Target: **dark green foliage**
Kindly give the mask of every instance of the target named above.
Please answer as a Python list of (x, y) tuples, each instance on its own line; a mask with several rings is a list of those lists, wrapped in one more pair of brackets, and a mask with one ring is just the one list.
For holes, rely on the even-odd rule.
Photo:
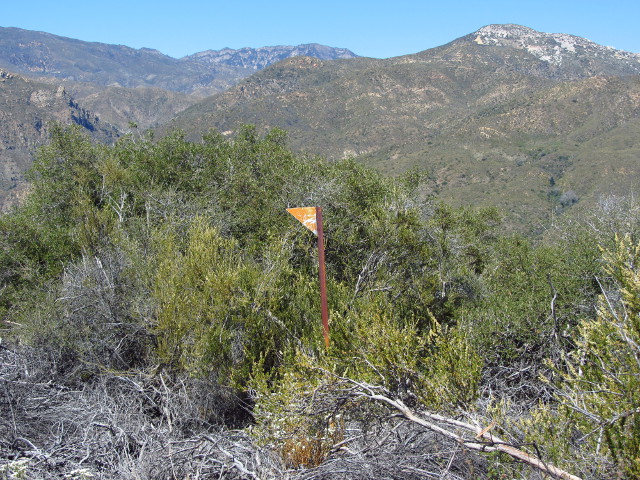
[(570, 345), (574, 327), (579, 317), (593, 313), (593, 305), (596, 295), (594, 277), (599, 274), (598, 249), (587, 250), (581, 245), (533, 245), (531, 241), (519, 236), (502, 238), (494, 247), (493, 256), (483, 276), (486, 292), (479, 301), (467, 305), (458, 311), (459, 318), (469, 331), (475, 345), (489, 365), (496, 367), (521, 362), (531, 365), (540, 365), (545, 358), (554, 357)]
[(0, 302), (0, 308), (10, 308), (14, 302), (14, 295), (35, 288), (61, 273), (65, 263), (77, 256), (81, 250), (80, 240), (81, 234), (95, 217), (97, 198), (98, 178), (95, 173), (99, 148), (91, 144), (90, 140), (77, 129), (64, 130), (55, 126), (51, 144), (40, 151), (38, 160), (31, 173), (33, 183), (32, 192), (23, 206), (11, 214), (0, 217), (0, 233), (2, 240), (0, 258), (3, 292)]
[(640, 479), (640, 368), (639, 357), (640, 324), (638, 320), (640, 311), (640, 279), (638, 265), (640, 257), (640, 246), (631, 242), (630, 234), (615, 240), (616, 245), (613, 249), (604, 251), (605, 271), (611, 283), (606, 290), (603, 284), (596, 315), (582, 319), (577, 329), (574, 349), (553, 365), (556, 374), (553, 381), (559, 406), (558, 415), (543, 422), (551, 432), (558, 431), (557, 426), (563, 425), (577, 433), (571, 436), (563, 435), (555, 443), (564, 444), (563, 459), (569, 463), (577, 450), (593, 456), (608, 449), (608, 456), (589, 465), (579, 467), (596, 473), (599, 478), (617, 478)]
[[(524, 237), (501, 235), (499, 213), (494, 209), (457, 208), (420, 199), (421, 176), (413, 173), (391, 180), (351, 160), (335, 161), (296, 155), (286, 147), (286, 133), (276, 129), (261, 137), (253, 127), (246, 127), (234, 139), (212, 132), (197, 143), (187, 141), (179, 131), (156, 142), (151, 135), (126, 137), (112, 147), (96, 146), (77, 130), (56, 128), (50, 145), (42, 150), (32, 173), (33, 190), (23, 206), (0, 218), (0, 304), (4, 330), (46, 351), (57, 372), (70, 382), (85, 381), (105, 371), (147, 368), (172, 374), (186, 373), (241, 390), (259, 391), (256, 418), (266, 439), (273, 438), (302, 464), (320, 462), (331, 449), (324, 439), (319, 457), (311, 459), (288, 443), (299, 434), (287, 429), (285, 437), (278, 437), (283, 414), (280, 401), (308, 395), (308, 387), (335, 374), (378, 385), (402, 400), (448, 413), (473, 410), (484, 386), (529, 406), (534, 398), (553, 399), (538, 374), (552, 371), (545, 362), (550, 358), (557, 362), (582, 344), (575, 340), (576, 331), (583, 335), (581, 319), (593, 317), (602, 274), (598, 243), (616, 246), (614, 231), (626, 228), (637, 236), (636, 208), (609, 208), (606, 220), (563, 224), (540, 245)], [(326, 352), (320, 326), (316, 238), (286, 213), (286, 207), (322, 205), (325, 220), (331, 347)], [(284, 422), (291, 429), (302, 428), (300, 439), (314, 443), (331, 424), (314, 425), (295, 415)], [(605, 429), (612, 454), (635, 448), (623, 434)], [(536, 425), (549, 416), (553, 405), (544, 405), (529, 422), (528, 435), (547, 430)]]
[[(158, 336), (159, 355), (168, 365), (202, 371), (212, 367), (224, 378), (245, 379), (258, 359), (269, 369), (279, 364), (291, 350), (309, 344), (314, 350), (318, 336), (317, 269), (313, 237), (286, 213), (286, 207), (321, 205), (325, 215), (326, 251), (332, 318), (345, 320), (376, 305), (377, 314), (400, 326), (415, 325), (418, 335), (426, 335), (434, 328), (433, 319), (452, 327), (459, 318), (471, 318), (470, 336), (481, 351), (498, 335), (507, 339), (493, 357), (484, 356), (489, 363), (530, 352), (540, 361), (549, 351), (541, 334), (559, 339), (566, 324), (564, 289), (573, 288), (561, 278), (547, 277), (559, 252), (529, 247), (522, 241), (496, 243), (499, 218), (495, 210), (456, 209), (440, 203), (433, 208), (416, 198), (421, 176), (414, 174), (393, 181), (350, 160), (328, 162), (324, 159), (296, 156), (286, 148), (286, 133), (276, 129), (261, 138), (253, 127), (246, 127), (232, 140), (212, 131), (199, 143), (186, 141), (179, 131), (154, 143), (153, 137), (128, 136), (112, 147), (95, 146), (76, 129), (54, 129), (51, 145), (43, 149), (33, 170), (34, 188), (24, 208), (4, 218), (5, 308), (9, 308), (13, 296), (40, 281), (54, 278), (81, 255), (88, 258), (115, 251), (127, 251), (128, 262), (148, 274), (129, 287), (132, 292), (150, 292), (155, 311), (140, 319), (145, 329)], [(548, 306), (551, 287), (561, 291), (556, 321), (550, 320)], [(348, 327), (343, 334), (345, 351), (353, 347)], [(33, 237), (31, 241), (20, 241), (20, 234)]]
[[(289, 206), (320, 205), (324, 206), (331, 310), (336, 317), (366, 308), (370, 301), (383, 306), (383, 315), (400, 323), (417, 322), (419, 335), (433, 327), (429, 311), (437, 306), (434, 290), (434, 236), (422, 220), (430, 212), (414, 200), (415, 178), (395, 182), (350, 160), (330, 163), (323, 159), (296, 156), (286, 148), (284, 131), (275, 130), (260, 138), (253, 127), (247, 127), (233, 140), (212, 132), (199, 143), (187, 142), (179, 132), (154, 142), (152, 137), (126, 137), (113, 147), (95, 146), (76, 129), (55, 129), (51, 144), (42, 150), (32, 173), (34, 189), (25, 206), (2, 219), (5, 230), (3, 262), (7, 265), (5, 307), (38, 282), (54, 281), (63, 270), (82, 272), (90, 260), (104, 261), (116, 252), (124, 252), (128, 267), (146, 272), (146, 276), (127, 276), (133, 281), (116, 294), (121, 324), (137, 324), (157, 340), (159, 359), (169, 366), (205, 373), (211, 369), (225, 381), (244, 382), (258, 360), (268, 370), (282, 363), (289, 353), (300, 346), (319, 347), (317, 268), (314, 239), (284, 211)], [(439, 265), (436, 270), (444, 276), (457, 260), (465, 264), (478, 260), (466, 250), (446, 253), (451, 265)], [(95, 310), (74, 321), (54, 302), (57, 321), (74, 325), (109, 314)], [(78, 337), (68, 332), (81, 357), (95, 363), (103, 350), (87, 354)], [(467, 226), (457, 229), (455, 217), (447, 235), (451, 240), (464, 230), (468, 242), (475, 233)], [(150, 292), (143, 316), (135, 312), (137, 296)]]

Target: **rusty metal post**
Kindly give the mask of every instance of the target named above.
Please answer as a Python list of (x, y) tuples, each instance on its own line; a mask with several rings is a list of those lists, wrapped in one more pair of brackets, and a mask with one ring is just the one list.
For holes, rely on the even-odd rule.
[(327, 291), (326, 280), (325, 254), (324, 249), (324, 239), (322, 217), (322, 207), (316, 207), (316, 220), (317, 226), (318, 248), (319, 270), (320, 298), (321, 296), (321, 312), (324, 338), (326, 348), (328, 351), (330, 343), (328, 317)]

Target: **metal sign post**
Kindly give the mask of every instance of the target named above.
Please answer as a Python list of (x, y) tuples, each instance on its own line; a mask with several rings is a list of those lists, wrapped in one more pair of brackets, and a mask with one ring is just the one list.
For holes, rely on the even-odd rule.
[(322, 207), (316, 207), (317, 230), (318, 242), (319, 277), (320, 292), (321, 300), (321, 313), (324, 337), (327, 350), (329, 348), (330, 340), (329, 335), (328, 312), (326, 277), (324, 242), (322, 215)]
[(320, 286), (321, 312), (322, 323), (326, 349), (329, 350), (330, 342), (328, 316), (328, 309), (326, 279), (326, 275), (322, 211), (322, 207), (302, 207), (287, 209), (287, 211), (297, 219), (307, 228), (317, 235), (318, 239), (319, 282)]

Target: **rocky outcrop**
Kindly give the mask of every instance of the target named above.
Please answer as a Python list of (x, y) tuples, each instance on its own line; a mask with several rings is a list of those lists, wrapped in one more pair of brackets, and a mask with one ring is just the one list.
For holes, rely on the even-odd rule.
[(79, 125), (88, 131), (96, 140), (104, 142), (112, 141), (118, 136), (115, 128), (100, 121), (96, 115), (82, 106), (69, 95), (64, 87), (35, 82), (4, 70), (0, 70), (0, 145), (0, 210), (19, 200), (26, 188), (24, 174), (33, 162), (33, 157), (37, 148), (47, 142), (51, 123), (74, 124)]
[(509, 24), (507, 25), (490, 25), (482, 28), (470, 36), (476, 44), (515, 48), (523, 50), (537, 58), (556, 67), (562, 67), (566, 74), (581, 78), (597, 75), (607, 75), (624, 76), (640, 74), (640, 54), (622, 51), (611, 47), (599, 45), (587, 39), (572, 35), (560, 33), (543, 33), (524, 26)]

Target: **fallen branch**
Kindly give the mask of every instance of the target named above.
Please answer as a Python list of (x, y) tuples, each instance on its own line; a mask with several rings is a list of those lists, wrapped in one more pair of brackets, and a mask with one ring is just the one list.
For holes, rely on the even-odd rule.
[[(358, 386), (360, 391), (356, 395), (388, 405), (399, 412), (401, 416), (412, 422), (455, 441), (468, 449), (483, 452), (501, 452), (536, 469), (563, 480), (581, 480), (581, 478), (543, 461), (539, 458), (517, 448), (493, 434), (490, 428), (483, 428), (469, 423), (428, 412), (422, 412), (418, 415), (404, 404), (401, 400), (380, 393), (384, 389), (342, 377), (338, 378)], [(462, 435), (450, 429), (444, 428), (434, 422), (458, 428), (474, 434), (474, 438), (466, 438)]]

